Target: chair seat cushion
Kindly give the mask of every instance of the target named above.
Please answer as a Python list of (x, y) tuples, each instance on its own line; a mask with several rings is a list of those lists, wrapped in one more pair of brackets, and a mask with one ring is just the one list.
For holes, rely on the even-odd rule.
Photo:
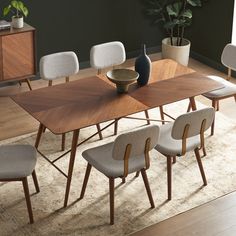
[(220, 77), (216, 76), (208, 76), (208, 78), (210, 78), (216, 81), (221, 83), (224, 87), (219, 89), (214, 90), (210, 92), (203, 94), (205, 97), (212, 98), (221, 98), (233, 95), (236, 95), (236, 85)]
[(0, 146), (0, 180), (3, 179), (7, 179), (22, 178), (31, 175), (35, 167), (36, 163), (36, 150), (33, 146), (29, 145), (2, 145), (4, 146)]
[[(157, 146), (154, 148), (158, 151), (164, 155), (173, 156), (181, 156), (182, 150), (182, 140), (177, 140), (172, 138), (171, 134), (173, 123), (170, 123), (160, 126), (160, 137)], [(186, 151), (190, 151), (195, 149), (195, 148), (200, 146), (200, 136), (198, 135), (199, 136), (194, 136), (192, 137), (187, 139), (186, 150)]]
[[(90, 164), (98, 170), (107, 176), (116, 178), (117, 177), (123, 176), (124, 172), (124, 161), (122, 160), (116, 160), (112, 158), (112, 156), (113, 142), (104, 145), (89, 149), (83, 152), (82, 155), (88, 162)], [(140, 156), (138, 157), (134, 157), (129, 159), (129, 173), (135, 172), (140, 170), (145, 167), (145, 163), (144, 156)]]

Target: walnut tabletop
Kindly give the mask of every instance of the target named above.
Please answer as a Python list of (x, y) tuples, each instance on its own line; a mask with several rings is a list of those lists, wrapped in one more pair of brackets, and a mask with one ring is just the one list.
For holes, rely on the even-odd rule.
[(147, 85), (142, 87), (138, 87), (136, 83), (130, 86), (129, 95), (144, 104), (150, 108), (161, 106), (175, 102), (185, 99), (197, 96), (210, 91), (217, 89), (222, 88), (221, 84), (198, 73), (194, 71), (193, 73), (182, 75), (172, 78), (159, 81), (151, 81), (151, 83)]
[(126, 94), (118, 94), (114, 88), (114, 87), (103, 81), (97, 77), (90, 77), (71, 82), (35, 90), (15, 95), (11, 97), (14, 101), (52, 132), (56, 134), (64, 133), (82, 128), (121, 117), (129, 115), (148, 109), (145, 105)]
[(222, 88), (221, 84), (210, 79), (202, 75), (187, 67), (183, 66), (172, 60), (166, 59), (152, 63), (152, 74), (151, 79), (148, 85), (140, 87), (135, 84), (131, 85), (127, 94), (118, 94), (112, 83), (107, 79), (105, 75), (96, 76), (54, 86), (40, 89), (12, 96), (13, 100), (53, 133), (58, 134), (64, 133), (129, 115), (142, 111), (188, 98), (192, 98), (203, 93), (217, 89)]

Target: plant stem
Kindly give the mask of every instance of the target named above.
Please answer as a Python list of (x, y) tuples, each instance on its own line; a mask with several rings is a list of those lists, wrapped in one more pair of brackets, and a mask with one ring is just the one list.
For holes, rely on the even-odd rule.
[[(184, 34), (184, 26), (182, 26), (182, 31), (181, 29), (182, 33), (181, 31), (180, 45), (181, 47), (182, 43)], [(187, 3), (187, 0), (183, 0), (183, 11), (185, 12), (186, 7)], [(183, 16), (183, 18), (184, 18), (184, 17)]]

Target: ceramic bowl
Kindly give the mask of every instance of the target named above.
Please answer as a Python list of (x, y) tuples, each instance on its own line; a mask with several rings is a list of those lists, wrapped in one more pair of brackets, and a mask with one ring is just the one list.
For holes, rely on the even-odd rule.
[(108, 71), (106, 75), (108, 79), (112, 82), (116, 84), (117, 92), (120, 93), (127, 93), (129, 85), (133, 83), (138, 79), (139, 75), (136, 71), (129, 69), (114, 69), (110, 71)]

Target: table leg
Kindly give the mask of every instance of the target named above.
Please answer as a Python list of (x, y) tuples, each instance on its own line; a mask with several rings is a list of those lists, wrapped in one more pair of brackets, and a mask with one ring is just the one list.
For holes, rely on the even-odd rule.
[(68, 173), (66, 189), (64, 203), (64, 207), (66, 207), (68, 202), (69, 192), (70, 192), (70, 188), (72, 177), (74, 164), (76, 153), (77, 145), (79, 134), (79, 130), (75, 130), (73, 133), (73, 137), (72, 141), (71, 150), (69, 166)]
[(193, 111), (196, 110), (197, 110), (196, 103), (194, 97), (190, 97), (189, 100), (190, 98), (190, 103)]
[(35, 143), (35, 147), (37, 150), (40, 142), (40, 141), (44, 128), (43, 124), (40, 123), (38, 130), (38, 131)]

